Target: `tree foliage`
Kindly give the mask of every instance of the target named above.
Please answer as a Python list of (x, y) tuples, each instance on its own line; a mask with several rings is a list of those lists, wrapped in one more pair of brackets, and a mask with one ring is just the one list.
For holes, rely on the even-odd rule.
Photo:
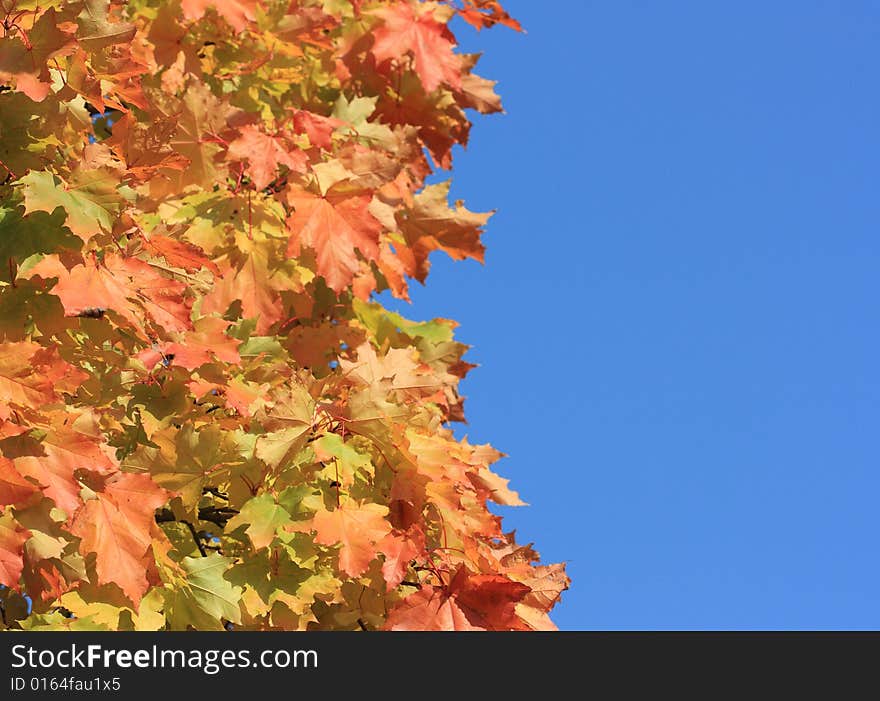
[(487, 503), (522, 503), (490, 466), (501, 455), (491, 447), (455, 439), (447, 423), (464, 420), (458, 385), (470, 368), (450, 320), (413, 322), (381, 307), (370, 295), (383, 289), (406, 300), (409, 280), (425, 281), (432, 251), (482, 261), (481, 233), (489, 217), (448, 201), (449, 183), (425, 185), (428, 174), (452, 164), (452, 147), (468, 141), (468, 108), (487, 114), (502, 109), (492, 83), (472, 72), (479, 56), (458, 53), (448, 23), (456, 14), (477, 28), (518, 24), (493, 0), (127, 0), (2, 0), (0, 67), (0, 574), (3, 627), (30, 629), (548, 629), (548, 613), (568, 583), (562, 565), (539, 565), (537, 552), (506, 534)]

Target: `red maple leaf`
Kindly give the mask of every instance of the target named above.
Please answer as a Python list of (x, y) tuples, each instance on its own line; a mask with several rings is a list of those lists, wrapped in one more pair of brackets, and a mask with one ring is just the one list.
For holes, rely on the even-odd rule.
[(391, 611), (386, 621), (385, 629), (396, 631), (473, 631), (485, 629), (473, 625), (454, 599), (441, 588), (423, 584), (420, 589), (403, 600)]

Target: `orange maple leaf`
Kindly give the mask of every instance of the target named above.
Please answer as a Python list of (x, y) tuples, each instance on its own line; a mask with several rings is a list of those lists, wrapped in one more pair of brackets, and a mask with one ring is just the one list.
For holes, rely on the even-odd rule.
[(221, 273), (215, 263), (209, 259), (199, 247), (184, 241), (177, 240), (161, 234), (152, 234), (148, 239), (144, 238), (144, 246), (150, 252), (163, 257), (169, 265), (178, 267), (193, 273), (203, 267), (217, 275)]
[(194, 324), (194, 330), (185, 333), (179, 342), (165, 342), (144, 350), (136, 356), (151, 370), (159, 361), (193, 370), (216, 359), (226, 363), (239, 363), (241, 359), (237, 349), (240, 344), (239, 340), (229, 337), (224, 332), (231, 323), (216, 316), (199, 318)]
[(398, 225), (406, 240), (407, 246), (398, 248), (398, 256), (403, 263), (407, 273), (424, 282), (430, 266), (428, 258), (433, 250), (442, 250), (455, 260), (471, 258), (483, 263), (485, 249), (480, 239), (482, 232), (492, 213), (477, 213), (469, 211), (458, 201), (453, 209), (448, 205), (449, 181), (426, 186), (415, 198), (413, 207), (398, 213), (397, 218)]
[(196, 20), (203, 17), (207, 8), (214, 8), (229, 24), (237, 32), (241, 32), (246, 28), (248, 23), (256, 20), (256, 10), (259, 4), (257, 0), (182, 0), (181, 5), (184, 15), (187, 19)]
[(317, 533), (314, 542), (325, 545), (341, 545), (339, 553), (339, 568), (353, 577), (358, 577), (367, 569), (370, 563), (378, 554), (377, 544), (391, 531), (391, 525), (385, 518), (389, 512), (388, 508), (374, 503), (358, 505), (347, 502), (332, 511), (322, 511), (316, 514), (313, 520), (313, 528)]
[(527, 596), (531, 591), (530, 587), (501, 575), (491, 575), (487, 574), (473, 575), (461, 566), (450, 584), (449, 590), (455, 593), (456, 602), (474, 624), (489, 630), (530, 630), (529, 626), (516, 615), (516, 604)]
[(81, 486), (74, 475), (78, 469), (86, 469), (98, 472), (108, 473), (116, 468), (118, 464), (109, 447), (98, 439), (76, 431), (60, 423), (52, 428), (40, 444), (43, 452), (40, 456), (26, 455), (13, 459), (18, 472), (43, 486), (45, 495), (51, 499), (70, 516), (76, 511), (81, 504), (80, 492)]
[(256, 332), (264, 335), (272, 325), (283, 318), (283, 308), (278, 293), (266, 284), (269, 273), (267, 256), (257, 248), (238, 266), (234, 266), (224, 261), (221, 265), (221, 276), (203, 300), (201, 309), (203, 313), (215, 313), (224, 314), (233, 302), (240, 301), (243, 318), (257, 318)]
[(97, 555), (96, 568), (100, 583), (116, 583), (134, 603), (138, 604), (149, 585), (146, 575), (154, 521), (154, 511), (166, 502), (169, 494), (146, 475), (119, 473), (107, 479), (103, 489), (81, 507), (71, 522), (70, 531), (81, 538), (80, 551), (83, 555), (93, 552)]
[(462, 565), (447, 586), (441, 588), (425, 585), (418, 591), (401, 601), (389, 615), (385, 627), (391, 630), (529, 630), (530, 626), (516, 615), (516, 604), (529, 594), (531, 589), (527, 586), (500, 575), (473, 575)]
[(19, 580), (21, 576), (23, 567), (23, 545), (29, 536), (29, 531), (9, 524), (0, 519), (0, 585), (12, 588), (18, 588)]
[(291, 233), (287, 254), (292, 257), (299, 256), (301, 244), (312, 248), (317, 256), (317, 271), (325, 280), (330, 288), (337, 292), (344, 290), (350, 283), (359, 266), (356, 250), (369, 260), (378, 257), (378, 243), (381, 225), (368, 211), (371, 200), (369, 195), (341, 195), (330, 193), (325, 197), (320, 197), (303, 190), (292, 189), (287, 192), (288, 203), (296, 209), (286, 220)]
[(444, 83), (456, 88), (461, 87), (461, 59), (453, 53), (454, 39), (445, 25), (434, 19), (430, 9), (420, 12), (411, 3), (400, 3), (374, 10), (373, 14), (383, 19), (384, 23), (374, 31), (375, 40), (371, 50), (377, 61), (382, 62), (389, 59), (398, 59), (410, 51), (415, 59), (415, 70), (427, 91), (432, 92)]
[(478, 30), (498, 24), (506, 26), (517, 31), (523, 31), (520, 23), (505, 11), (498, 0), (463, 0), (464, 7), (458, 10), (458, 14), (466, 21)]
[(390, 533), (379, 543), (378, 548), (384, 555), (384, 561), (382, 567), (382, 574), (389, 592), (398, 586), (404, 578), (410, 563), (421, 551), (424, 541), (424, 535), (420, 539), (420, 544), (411, 538), (403, 537)]
[(295, 131), (299, 134), (305, 133), (311, 145), (328, 150), (332, 147), (331, 135), (336, 128), (345, 124), (345, 122), (335, 118), (322, 116), (306, 110), (294, 110), (293, 122)]
[(279, 165), (286, 165), (292, 172), (305, 173), (307, 169), (308, 157), (302, 150), (294, 148), (283, 140), (265, 133), (253, 125), (246, 125), (240, 129), (240, 136), (229, 144), (228, 153), (230, 159), (249, 162), (245, 169), (257, 189), (262, 190), (276, 178)]
[(192, 327), (188, 304), (183, 295), (187, 285), (164, 276), (144, 261), (136, 258), (126, 258), (114, 253), (107, 253), (102, 264), (88, 257), (84, 264), (73, 267), (68, 273), (55, 256), (48, 256), (32, 269), (31, 273), (58, 278), (58, 282), (51, 292), (59, 297), (68, 316), (78, 316), (90, 309), (110, 309), (118, 313), (143, 334), (145, 330), (145, 316), (169, 331), (183, 331)]
[(262, 396), (261, 388), (255, 385), (251, 386), (238, 379), (233, 379), (226, 388), (226, 402), (228, 406), (234, 409), (242, 416), (248, 417), (252, 415), (251, 408), (254, 403)]
[(0, 403), (0, 418), (8, 419), (10, 415), (9, 405), (17, 405), (23, 407), (37, 407), (56, 401), (56, 395), (50, 378), (44, 373), (35, 372), (33, 358), (43, 347), (33, 342), (24, 342), (10, 343), (0, 343)]
[(5, 457), (0, 457), (0, 505), (4, 506), (9, 505), (14, 505), (23, 501), (32, 494), (37, 491), (37, 487), (32, 483), (28, 481), (17, 471), (13, 462)]

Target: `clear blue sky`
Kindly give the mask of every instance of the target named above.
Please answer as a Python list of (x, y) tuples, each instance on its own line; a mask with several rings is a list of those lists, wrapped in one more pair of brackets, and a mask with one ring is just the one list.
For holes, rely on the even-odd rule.
[(880, 240), (880, 4), (865, 1), (683, 2), (506, 0), (529, 33), (460, 31), (463, 49), (486, 51), (478, 73), (497, 80), (508, 114), (478, 119), (467, 151), (458, 153), (453, 193), (474, 210), (499, 208), (489, 228), (486, 267), (436, 257), (427, 288), (415, 287), (413, 306), (394, 305), (411, 318), (448, 317), (460, 320), (459, 338), (473, 346), (467, 358), (481, 364), (464, 383), (471, 441), (490, 442), (511, 456), (497, 466), (532, 506), (502, 510), (506, 520), (549, 561), (567, 560), (574, 583), (554, 617), (562, 629), (880, 628), (880, 479), (878, 453), (880, 406)]

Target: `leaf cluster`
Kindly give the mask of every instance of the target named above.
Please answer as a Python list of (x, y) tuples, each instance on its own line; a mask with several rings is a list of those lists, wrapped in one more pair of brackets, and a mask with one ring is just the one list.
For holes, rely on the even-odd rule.
[(537, 552), (505, 533), (488, 503), (522, 503), (490, 466), (501, 456), (492, 447), (456, 439), (447, 424), (465, 419), (459, 384), (470, 368), (450, 320), (412, 322), (373, 301), (378, 290), (407, 300), (410, 281), (425, 282), (432, 251), (482, 261), (481, 233), (490, 216), (449, 201), (449, 183), (426, 185), (429, 174), (452, 165), (452, 146), (467, 144), (470, 110), (488, 114), (502, 109), (492, 83), (473, 73), (478, 56), (459, 54), (448, 23), (457, 15), (478, 28), (499, 24), (520, 28), (495, 1), (383, 0), (0, 0), (0, 543), (1, 627), (31, 629), (552, 629), (548, 613), (568, 584), (562, 565), (539, 565)]

